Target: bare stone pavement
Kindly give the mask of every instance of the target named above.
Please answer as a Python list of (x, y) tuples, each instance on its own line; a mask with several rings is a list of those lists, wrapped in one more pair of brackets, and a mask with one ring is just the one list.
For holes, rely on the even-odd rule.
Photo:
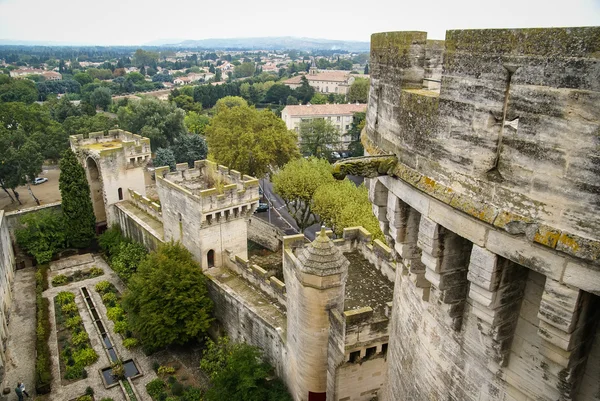
[(35, 362), (35, 330), (36, 322), (35, 291), (35, 268), (30, 267), (15, 272), (13, 287), (13, 301), (10, 314), (8, 331), (9, 335), (6, 347), (6, 374), (3, 387), (9, 387), (12, 391), (7, 395), (0, 396), (1, 401), (17, 401), (17, 396), (13, 391), (18, 381), (25, 382), (27, 392), (33, 397), (35, 392), (34, 388)]

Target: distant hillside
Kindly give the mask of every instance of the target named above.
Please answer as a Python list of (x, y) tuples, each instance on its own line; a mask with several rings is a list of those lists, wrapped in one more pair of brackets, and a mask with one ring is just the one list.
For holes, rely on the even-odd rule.
[(290, 37), (260, 37), (256, 38), (240, 38), (218, 39), (187, 40), (177, 43), (163, 44), (167, 46), (186, 48), (220, 49), (261, 50), (283, 50), (287, 49), (306, 50), (345, 50), (353, 52), (359, 52), (368, 51), (370, 46), (369, 42), (349, 41), (321, 39)]

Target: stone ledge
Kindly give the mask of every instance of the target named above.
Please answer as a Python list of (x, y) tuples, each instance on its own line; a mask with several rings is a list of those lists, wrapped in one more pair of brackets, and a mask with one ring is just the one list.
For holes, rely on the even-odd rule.
[[(379, 173), (379, 175), (388, 175), (398, 178), (417, 189), (457, 210), (461, 211), (474, 218), (501, 229), (511, 234), (515, 234), (514, 225), (536, 225), (535, 221), (529, 217), (520, 215), (507, 210), (500, 209), (488, 203), (476, 201), (467, 196), (454, 193), (452, 189), (440, 183), (397, 161), (395, 166), (387, 168), (387, 173)], [(596, 263), (600, 263), (600, 241), (590, 239), (543, 224), (539, 224), (529, 241), (560, 251), (569, 255)], [(390, 158), (368, 138), (365, 130), (361, 135), (361, 141), (366, 151), (370, 154), (378, 155), (389, 162)], [(338, 163), (334, 164), (334, 170), (341, 171), (351, 171), (352, 160), (346, 160), (337, 167)]]

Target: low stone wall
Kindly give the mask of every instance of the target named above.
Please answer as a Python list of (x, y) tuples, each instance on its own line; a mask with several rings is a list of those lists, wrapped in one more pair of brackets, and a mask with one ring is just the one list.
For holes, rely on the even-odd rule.
[(116, 222), (120, 227), (124, 235), (129, 238), (144, 245), (148, 250), (155, 250), (162, 241), (142, 222), (116, 205), (113, 207)]
[(279, 331), (267, 322), (231, 289), (213, 280), (207, 280), (209, 296), (214, 301), (214, 313), (231, 339), (237, 342), (244, 341), (261, 349), (268, 362), (274, 367), (279, 377), (286, 378), (285, 363), (286, 359), (285, 341)]
[(131, 200), (134, 205), (142, 210), (157, 220), (162, 222), (162, 210), (161, 205), (157, 203), (142, 195), (136, 191), (132, 189), (128, 189), (129, 194)]
[(257, 217), (252, 217), (248, 219), (248, 239), (274, 252), (278, 251), (282, 245), (283, 232), (274, 225), (269, 223), (264, 220)]
[(263, 293), (279, 303), (281, 306), (286, 306), (287, 302), (285, 284), (274, 276), (273, 272), (267, 271), (260, 266), (253, 264), (246, 260), (238, 256), (229, 255), (225, 260), (225, 263), (227, 267), (241, 276), (248, 282), (260, 289)]

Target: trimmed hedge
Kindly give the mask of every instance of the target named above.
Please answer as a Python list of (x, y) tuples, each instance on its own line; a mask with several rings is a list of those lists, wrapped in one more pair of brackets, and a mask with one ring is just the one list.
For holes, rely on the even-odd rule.
[(49, 344), (50, 329), (49, 312), (49, 300), (42, 297), (42, 293), (48, 286), (47, 279), (48, 265), (43, 265), (38, 268), (35, 274), (36, 282), (36, 353), (35, 380), (36, 394), (48, 394), (51, 390), (52, 375), (51, 366), (51, 358)]

